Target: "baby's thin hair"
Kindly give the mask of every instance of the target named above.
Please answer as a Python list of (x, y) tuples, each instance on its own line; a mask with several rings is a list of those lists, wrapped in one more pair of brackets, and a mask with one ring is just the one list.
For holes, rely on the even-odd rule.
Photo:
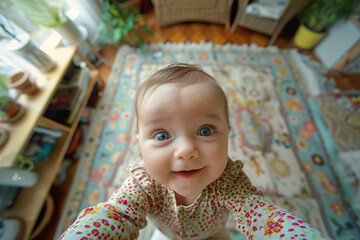
[(205, 82), (214, 88), (216, 92), (225, 102), (225, 110), (228, 118), (228, 106), (226, 97), (222, 89), (216, 80), (210, 75), (204, 71), (200, 65), (183, 63), (175, 63), (161, 69), (157, 71), (151, 75), (139, 86), (136, 97), (135, 104), (135, 111), (138, 116), (138, 106), (145, 98), (149, 98), (157, 88), (165, 84), (172, 83), (176, 83), (181, 84), (188, 85), (201, 82)]

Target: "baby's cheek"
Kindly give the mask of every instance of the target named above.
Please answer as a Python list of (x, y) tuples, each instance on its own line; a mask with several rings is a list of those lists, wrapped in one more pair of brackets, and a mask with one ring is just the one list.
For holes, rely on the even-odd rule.
[(153, 155), (151, 157), (147, 156), (143, 158), (144, 162), (145, 168), (152, 177), (156, 180), (159, 178), (161, 178), (164, 173), (167, 172), (168, 165), (167, 161), (162, 158), (160, 153), (158, 157), (153, 151)]

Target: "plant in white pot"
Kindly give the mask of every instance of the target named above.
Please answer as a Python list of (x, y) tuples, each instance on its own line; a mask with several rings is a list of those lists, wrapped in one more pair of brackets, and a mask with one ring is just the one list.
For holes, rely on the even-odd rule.
[(296, 46), (302, 49), (310, 49), (314, 47), (325, 36), (326, 30), (339, 20), (346, 19), (360, 9), (360, 0), (313, 0), (301, 13), (300, 18), (301, 24), (296, 33), (295, 32), (294, 42)]
[(25, 15), (35, 23), (42, 27), (51, 28), (57, 32), (62, 36), (65, 45), (74, 45), (83, 39), (84, 33), (82, 33), (78, 26), (65, 14), (65, 9), (63, 1), (59, 0), (55, 1), (41, 0), (11, 0), (19, 9), (23, 11)]

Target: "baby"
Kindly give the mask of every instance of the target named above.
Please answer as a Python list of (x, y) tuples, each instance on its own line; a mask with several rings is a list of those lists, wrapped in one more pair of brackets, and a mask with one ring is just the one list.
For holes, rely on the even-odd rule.
[(108, 201), (82, 211), (75, 222), (63, 234), (60, 239), (137, 239), (140, 230), (146, 226), (148, 217), (161, 233), (170, 239), (230, 239), (225, 230), (225, 224), (229, 215), (236, 221), (236, 229), (243, 234), (246, 239), (329, 239), (297, 217), (283, 209), (274, 205), (268, 200), (252, 185), (242, 169), (243, 165), (241, 161), (232, 161), (228, 156), (228, 136), (231, 130), (228, 117), (228, 106), (226, 96), (216, 80), (206, 73), (198, 66), (186, 64), (174, 64), (159, 70), (152, 75), (139, 87), (135, 103), (138, 131), (137, 137), (143, 160), (129, 166), (130, 176)]

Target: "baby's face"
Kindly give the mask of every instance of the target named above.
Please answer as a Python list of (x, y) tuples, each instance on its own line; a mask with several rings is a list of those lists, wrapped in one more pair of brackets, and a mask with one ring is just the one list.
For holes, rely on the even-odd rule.
[(180, 87), (178, 83), (170, 83), (161, 86), (148, 98), (144, 99), (138, 106), (138, 116), (139, 144), (146, 170), (158, 182), (172, 188), (175, 192), (183, 197), (190, 199), (196, 198), (206, 186), (217, 179), (222, 173), (227, 165), (228, 153), (228, 137), (229, 129), (224, 107), (224, 100), (219, 98), (211, 87), (203, 83)]

